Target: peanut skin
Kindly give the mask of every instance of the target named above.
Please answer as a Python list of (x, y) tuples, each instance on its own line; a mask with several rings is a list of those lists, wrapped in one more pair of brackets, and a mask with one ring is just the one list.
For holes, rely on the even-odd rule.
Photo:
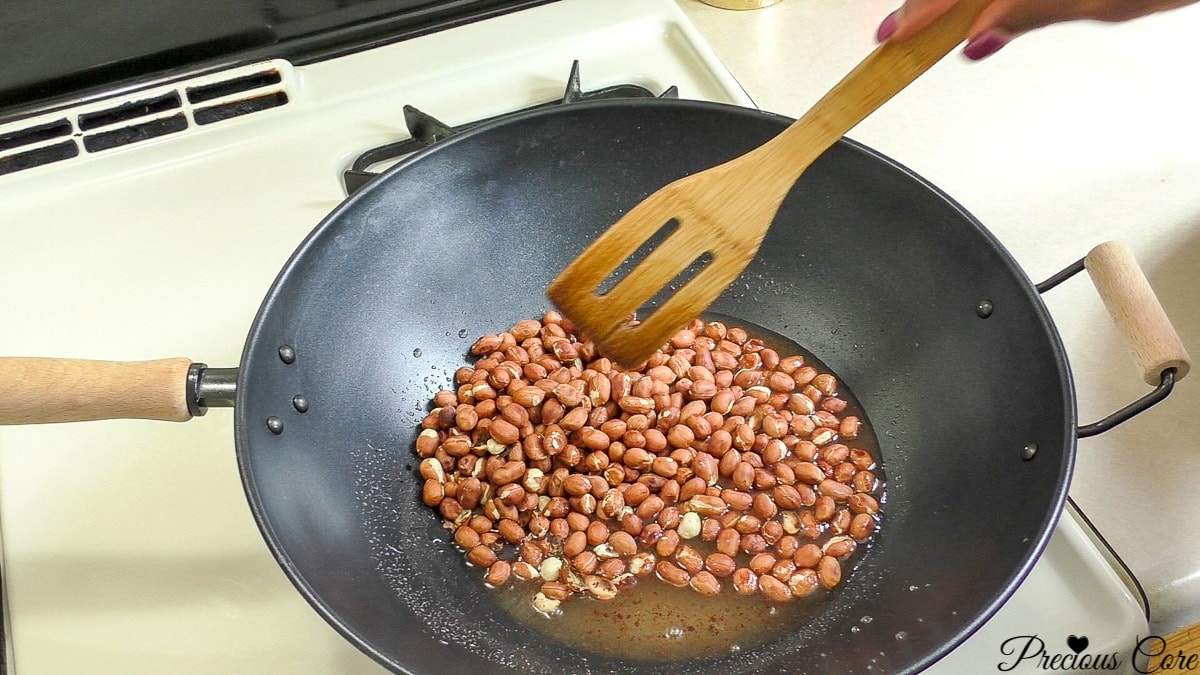
[(823, 372), (790, 349), (781, 352), (739, 327), (695, 319), (635, 370), (624, 370), (611, 362), (564, 317), (553, 311), (475, 340), (470, 350), (477, 361), (457, 369), (427, 410), (414, 443), (422, 501), (437, 512), (471, 565), (481, 568), (488, 587), (528, 581), (543, 614), (558, 614), (558, 604), (580, 594), (604, 601), (636, 586), (637, 576), (695, 591), (697, 602), (730, 591), (779, 603), (822, 593), (841, 584), (843, 568), (862, 552), (882, 521), (883, 482), (881, 461), (861, 441), (873, 437), (854, 401), (832, 373)]

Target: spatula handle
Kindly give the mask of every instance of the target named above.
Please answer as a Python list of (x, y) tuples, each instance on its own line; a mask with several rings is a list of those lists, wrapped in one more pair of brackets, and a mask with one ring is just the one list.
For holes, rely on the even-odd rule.
[(0, 424), (34, 424), (126, 418), (172, 421), (186, 421), (192, 417), (187, 404), (187, 380), (191, 359), (177, 358), (137, 362), (96, 361), (71, 359), (0, 357)]
[(865, 118), (894, 96), (965, 40), (970, 27), (991, 0), (960, 0), (924, 29), (910, 38), (899, 42), (886, 42), (880, 45), (791, 126), (761, 148), (777, 167), (775, 174), (790, 186), (816, 158)]

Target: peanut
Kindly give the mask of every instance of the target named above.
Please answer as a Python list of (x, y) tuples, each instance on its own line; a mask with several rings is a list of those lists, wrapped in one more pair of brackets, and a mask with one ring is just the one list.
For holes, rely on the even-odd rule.
[(681, 588), (689, 585), (690, 578), (687, 571), (673, 563), (664, 560), (658, 562), (655, 566), (655, 572), (659, 579), (673, 586)]
[(770, 575), (760, 575), (758, 581), (762, 593), (770, 602), (786, 602), (791, 600), (793, 596), (789, 586)]
[(434, 479), (427, 479), (424, 484), (422, 495), (423, 502), (428, 506), (437, 506), (442, 503), (445, 496), (445, 491), (442, 483)]
[(875, 520), (869, 515), (864, 513), (855, 515), (852, 520), (848, 531), (853, 538), (860, 541), (868, 538), (872, 533), (875, 527)]
[(816, 571), (820, 584), (827, 589), (832, 589), (840, 583), (841, 579), (841, 567), (837, 560), (830, 556), (823, 556), (818, 564)]
[(692, 577), (689, 584), (691, 588), (701, 595), (707, 597), (715, 597), (720, 593), (721, 585), (715, 575), (707, 571), (700, 571)]
[(510, 577), (512, 570), (511, 564), (506, 561), (498, 560), (489, 567), (484, 581), (491, 586), (496, 587), (504, 585)]
[(735, 570), (732, 574), (732, 582), (736, 593), (743, 595), (748, 595), (758, 592), (759, 588), (759, 578), (752, 570), (743, 567)]
[[(484, 583), (498, 587), (513, 577), (544, 582), (534, 599), (536, 610), (551, 616), (572, 593), (607, 599), (653, 570), (664, 583), (691, 587), (703, 596), (717, 595), (726, 577), (740, 595), (761, 592), (771, 603), (811, 595), (818, 586), (833, 588), (841, 582), (841, 564), (877, 530), (880, 489), (871, 452), (846, 445), (863, 434), (861, 418), (838, 389), (838, 378), (813, 368), (799, 355), (782, 356), (739, 328), (695, 320), (634, 371), (621, 370), (597, 353), (596, 345), (578, 336), (571, 322), (552, 310), (541, 318), (517, 322), (509, 331), (482, 336), (470, 348), (479, 361), (453, 372), (453, 387), (438, 392), (415, 440), (424, 503), (438, 510), (471, 564), (486, 568)], [(698, 538), (716, 547), (706, 558), (686, 544)], [(738, 567), (743, 553), (750, 567)], [(516, 561), (504, 550), (517, 548)]]
[(826, 495), (837, 501), (845, 501), (854, 494), (854, 489), (851, 487), (830, 479), (826, 479), (821, 481), (818, 486), (818, 490), (822, 495)]
[(800, 569), (790, 577), (787, 583), (794, 597), (801, 598), (812, 594), (820, 584), (818, 573), (812, 569)]
[(467, 561), (478, 567), (489, 567), (498, 560), (494, 551), (489, 547), (482, 545), (477, 545), (468, 551), (467, 556)]

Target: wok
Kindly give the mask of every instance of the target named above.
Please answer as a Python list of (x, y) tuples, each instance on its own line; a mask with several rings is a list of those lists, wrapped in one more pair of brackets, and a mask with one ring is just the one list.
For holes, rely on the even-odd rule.
[[(884, 521), (873, 548), (821, 609), (819, 617), (762, 646), (689, 664), (633, 662), (572, 650), (509, 619), (449, 544), (439, 516), (421, 503), (413, 442), (431, 396), (449, 384), (473, 339), (548, 310), (544, 289), (558, 271), (625, 210), (665, 183), (739, 155), (781, 131), (790, 120), (756, 111), (697, 101), (598, 101), (544, 109), (480, 127), (432, 147), (393, 168), (339, 206), (305, 240), (274, 282), (252, 327), (238, 371), (210, 369), (181, 359), (144, 366), (105, 366), (101, 386), (85, 378), (56, 392), (43, 378), (59, 362), (0, 360), (0, 422), (39, 421), (120, 415), (182, 419), (235, 400), (236, 446), (247, 497), (269, 547), (296, 587), (339, 632), (394, 672), (666, 672), (687, 669), (710, 672), (913, 672), (929, 665), (975, 631), (1014, 592), (1049, 539), (1067, 493), (1078, 435), (1072, 377), (1056, 330), (1034, 286), (996, 239), (951, 199), (901, 166), (859, 144), (842, 140), (807, 170), (785, 202), (757, 258), (711, 309), (785, 335), (823, 359), (860, 399), (880, 438), (887, 483)], [(1178, 371), (1166, 368), (1160, 386), (1139, 403), (1082, 433), (1096, 433), (1166, 396)], [(112, 386), (107, 396), (63, 404), (64, 392)], [(39, 395), (42, 411), (12, 412)], [(1082, 260), (1044, 287), (1082, 268)]]

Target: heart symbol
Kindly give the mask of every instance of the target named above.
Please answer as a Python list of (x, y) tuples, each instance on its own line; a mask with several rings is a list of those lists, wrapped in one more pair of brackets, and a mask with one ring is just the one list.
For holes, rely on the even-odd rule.
[(1067, 639), (1067, 646), (1077, 654), (1081, 653), (1087, 648), (1089, 641), (1086, 636), (1080, 636), (1070, 635)]

